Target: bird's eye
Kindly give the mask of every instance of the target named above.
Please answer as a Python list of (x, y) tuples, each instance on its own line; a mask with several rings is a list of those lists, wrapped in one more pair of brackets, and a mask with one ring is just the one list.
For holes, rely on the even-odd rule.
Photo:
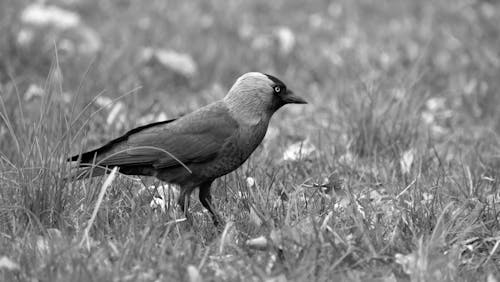
[(274, 90), (276, 93), (280, 93), (281, 89), (280, 86), (276, 86), (275, 85)]

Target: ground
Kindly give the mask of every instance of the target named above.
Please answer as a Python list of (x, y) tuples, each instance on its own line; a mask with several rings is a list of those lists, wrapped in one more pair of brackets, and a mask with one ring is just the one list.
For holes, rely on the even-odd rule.
[[(500, 169), (500, 113), (497, 109), (500, 101), (500, 4), (496, 1), (452, 0), (222, 1), (47, 0), (45, 5), (25, 1), (5, 0), (0, 3), (0, 271), (1, 281), (444, 281), (498, 281), (500, 277)], [(132, 128), (153, 121), (176, 117), (223, 97), (239, 75), (249, 71), (267, 72), (281, 78), (289, 87), (309, 101), (308, 105), (287, 105), (274, 116), (264, 142), (241, 168), (213, 183), (214, 203), (227, 223), (223, 231), (214, 228), (208, 215), (193, 196), (193, 226), (186, 224), (174, 205), (177, 188), (146, 178), (118, 176), (104, 184), (106, 177), (68, 182), (71, 167), (65, 160), (68, 156), (98, 146)]]

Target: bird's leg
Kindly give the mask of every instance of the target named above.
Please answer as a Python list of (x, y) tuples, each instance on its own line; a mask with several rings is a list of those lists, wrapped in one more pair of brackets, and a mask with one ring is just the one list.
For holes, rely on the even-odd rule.
[(183, 213), (189, 222), (190, 220), (190, 218), (188, 214), (188, 210), (190, 205), (190, 195), (192, 191), (192, 188), (188, 187), (180, 187), (180, 194), (178, 200), (178, 204)]
[(210, 189), (213, 180), (212, 180), (201, 184), (199, 188), (199, 199), (201, 203), (210, 213), (215, 226), (217, 227), (221, 224), (221, 220), (219, 215), (218, 215), (213, 207), (211, 194)]

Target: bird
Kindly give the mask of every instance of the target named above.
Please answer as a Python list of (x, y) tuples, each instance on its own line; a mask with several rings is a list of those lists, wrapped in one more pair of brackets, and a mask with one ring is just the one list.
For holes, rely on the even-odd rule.
[(279, 79), (272, 75), (259, 72), (248, 72), (239, 77), (223, 99), (214, 102), (178, 118), (153, 123), (137, 127), (96, 149), (69, 157), (68, 161), (77, 162), (80, 176), (73, 178), (77, 180), (86, 177), (80, 171), (88, 172), (92, 170), (91, 177), (107, 174), (109, 168), (118, 167), (121, 174), (131, 175), (152, 176), (162, 181), (180, 186), (180, 191), (177, 203), (187, 218), (191, 194), (197, 187), (199, 191), (199, 200), (204, 208), (208, 210), (215, 226), (219, 226), (222, 221), (212, 203), (211, 187), (214, 180), (235, 170), (243, 164), (260, 144), (266, 133), (271, 118), (276, 111), (286, 104), (307, 104), (306, 100), (296, 94)]

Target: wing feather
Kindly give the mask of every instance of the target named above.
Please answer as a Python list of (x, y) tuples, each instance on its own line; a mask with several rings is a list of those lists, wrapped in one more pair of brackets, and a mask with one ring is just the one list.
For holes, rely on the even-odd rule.
[[(235, 134), (238, 128), (238, 123), (231, 117), (224, 103), (214, 103), (176, 120), (171, 122), (158, 124), (154, 126), (145, 127), (141, 130), (133, 130), (126, 134), (126, 138), (121, 137), (116, 139), (121, 141), (115, 143), (105, 152), (99, 153), (99, 149), (92, 151), (97, 153), (97, 162), (104, 166), (123, 166), (150, 165), (156, 168), (166, 168), (182, 165), (178, 162), (185, 164), (205, 162), (215, 158), (228, 139)], [(109, 143), (101, 148), (109, 146)]]

